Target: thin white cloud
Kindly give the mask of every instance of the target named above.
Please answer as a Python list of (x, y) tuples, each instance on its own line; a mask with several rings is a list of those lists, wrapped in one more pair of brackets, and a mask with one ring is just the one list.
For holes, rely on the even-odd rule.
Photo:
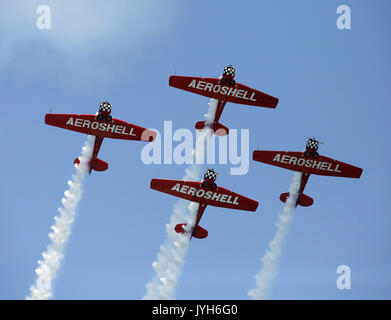
[[(165, 31), (172, 21), (176, 0), (147, 0), (143, 1), (129, 0), (104, 1), (100, 0), (69, 0), (65, 1), (59, 0), (42, 1), (38, 0), (24, 1), (22, 6), (21, 1), (7, 0), (2, 0), (1, 9), (3, 13), (0, 25), (2, 58), (0, 58), (0, 68), (5, 66), (8, 62), (12, 61), (14, 55), (22, 49), (24, 44), (29, 43), (36, 45), (43, 45), (53, 50), (54, 54), (63, 54), (65, 61), (72, 59), (87, 62), (99, 55), (108, 55), (125, 49), (130, 58), (136, 46), (149, 39), (151, 35)], [(37, 30), (37, 20), (40, 15), (37, 11), (38, 7), (43, 4), (50, 7), (51, 17), (51, 30)]]

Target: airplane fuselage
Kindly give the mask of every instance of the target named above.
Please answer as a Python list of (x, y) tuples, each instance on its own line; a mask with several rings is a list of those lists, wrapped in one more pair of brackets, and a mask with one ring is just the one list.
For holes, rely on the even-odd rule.
[(225, 106), (227, 102), (222, 100), (218, 100), (218, 102), (216, 110), (214, 119), (212, 125), (212, 127), (216, 124), (218, 123), (223, 111)]
[[(301, 176), (301, 181), (299, 190), (298, 195), (298, 202), (297, 200), (296, 205), (297, 207), (298, 203), (300, 196), (304, 194), (304, 190), (308, 181), (310, 174), (310, 173), (303, 172)], [(317, 159), (319, 156), (317, 147), (315, 148), (310, 148), (307, 146), (304, 152), (305, 157), (307, 152), (308, 154), (307, 158), (308, 157), (311, 157), (315, 159)]]
[(95, 136), (95, 140), (92, 154), (91, 159), (89, 163), (89, 174), (90, 174), (94, 166), (94, 164), (97, 158), (101, 145), (103, 141), (104, 137), (99, 136)]
[[(96, 135), (98, 136), (95, 136), (95, 140), (92, 154), (91, 159), (89, 163), (89, 174), (90, 174), (93, 168), (103, 141), (104, 137), (100, 136)], [(111, 111), (99, 111), (98, 115), (97, 116), (97, 121), (101, 122), (105, 122), (109, 123), (111, 120)]]
[(199, 207), (197, 211), (197, 214), (195, 223), (191, 234), (192, 234), (190, 240), (193, 236), (193, 230), (198, 226), (200, 221), (207, 206), (207, 205), (199, 203)]
[[(298, 194), (298, 200), (300, 196), (300, 195), (304, 194), (304, 190), (308, 181), (310, 174), (308, 173), (302, 173), (300, 186)], [(298, 204), (298, 202), (296, 202), (296, 207)]]
[[(215, 116), (213, 121), (212, 126), (213, 127), (218, 123), (223, 111), (227, 101), (222, 100), (218, 100), (217, 108), (216, 109)], [(234, 76), (230, 75), (225, 75), (223, 74), (220, 81), (225, 81), (226, 83), (226, 85), (231, 86), (233, 89), (235, 86)]]
[[(200, 221), (207, 206), (208, 205), (200, 202), (199, 201), (199, 206), (197, 210), (197, 213), (195, 223), (193, 228), (191, 232), (191, 236), (190, 240), (193, 236), (193, 233), (195, 229), (199, 226)], [(214, 190), (218, 187), (217, 186), (214, 179), (204, 178), (202, 181), (203, 184), (206, 184), (201, 187), (208, 189), (206, 188), (209, 188), (212, 190)]]

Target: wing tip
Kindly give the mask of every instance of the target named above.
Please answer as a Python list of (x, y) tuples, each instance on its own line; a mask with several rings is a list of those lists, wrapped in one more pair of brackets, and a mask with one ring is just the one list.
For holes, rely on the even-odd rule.
[(152, 180), (151, 178), (150, 185), (151, 190), (152, 189), (156, 189), (156, 187), (157, 179), (153, 178)]
[(363, 172), (363, 169), (358, 167), (357, 168), (357, 177), (355, 178), (360, 178)]
[(48, 123), (50, 114), (48, 113), (46, 114), (45, 115), (45, 119), (44, 117), (45, 124), (50, 124)]
[(274, 99), (274, 101), (273, 106), (274, 104), (273, 109), (275, 109), (276, 108), (279, 102), (279, 98), (273, 97)]
[(253, 210), (250, 211), (254, 212), (257, 211), (259, 204), (260, 203), (254, 200), (255, 201), (254, 205)]
[(141, 136), (141, 141), (152, 142), (154, 141), (157, 135), (157, 132), (153, 130), (148, 129), (144, 129)]

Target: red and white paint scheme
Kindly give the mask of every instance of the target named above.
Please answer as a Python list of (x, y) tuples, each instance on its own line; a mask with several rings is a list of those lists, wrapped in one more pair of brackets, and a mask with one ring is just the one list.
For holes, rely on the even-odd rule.
[[(52, 114), (50, 113), (45, 115), (45, 124), (54, 126), (95, 136), (95, 139), (92, 156), (89, 165), (89, 173), (91, 173), (92, 169), (96, 171), (103, 171), (107, 170), (108, 164), (97, 157), (104, 138), (145, 141), (152, 141), (155, 139), (156, 133), (139, 126), (116, 119), (113, 119), (111, 115), (111, 104), (107, 101), (100, 103), (99, 111), (97, 115), (60, 114)], [(75, 158), (74, 164), (79, 164), (80, 162), (79, 158)]]
[[(219, 79), (215, 78), (188, 77), (186, 76), (170, 76), (169, 81), (169, 85), (173, 87), (209, 97), (218, 100), (218, 103), (214, 119), (210, 126), (214, 131), (216, 135), (223, 136), (229, 133), (229, 129), (218, 122), (227, 102), (270, 108), (276, 108), (279, 99), (239, 83), (234, 80), (235, 76), (235, 69), (230, 65), (224, 68), (223, 74)], [(195, 124), (196, 129), (201, 130), (206, 126), (206, 121), (200, 121)]]
[(247, 211), (256, 211), (258, 206), (258, 202), (224, 188), (217, 186), (215, 182), (217, 176), (216, 172), (209, 168), (205, 173), (202, 182), (174, 180), (156, 179), (151, 179), (151, 189), (163, 192), (180, 198), (199, 203), (195, 224), (192, 230), (186, 232), (186, 223), (177, 224), (174, 230), (178, 233), (182, 233), (191, 232), (191, 236), (200, 239), (206, 238), (208, 235), (208, 231), (201, 227), (199, 223), (207, 205)]
[[(327, 176), (354, 178), (360, 178), (363, 170), (361, 168), (321, 155), (317, 152), (320, 142), (313, 138), (309, 138), (306, 144), (306, 148), (304, 152), (278, 151), (264, 151), (258, 150), (253, 152), (253, 160), (284, 168), (295, 171), (302, 172), (301, 184), (296, 205), (305, 206), (311, 206), (314, 202), (312, 198), (303, 193), (309, 177), (312, 174)], [(290, 193), (281, 193), (280, 198), (285, 203)]]

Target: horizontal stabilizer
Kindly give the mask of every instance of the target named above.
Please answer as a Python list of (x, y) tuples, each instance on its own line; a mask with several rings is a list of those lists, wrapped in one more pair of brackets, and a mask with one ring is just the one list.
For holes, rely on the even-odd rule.
[[(304, 194), (302, 194), (298, 196), (297, 203), (295, 204), (302, 206), (307, 207), (312, 205), (314, 201), (312, 198)], [(287, 193), (282, 193), (280, 196), (280, 200), (285, 203), (287, 200), (289, 196), (289, 192)]]
[(193, 231), (193, 237), (197, 238), (198, 239), (203, 239), (207, 237), (208, 235), (208, 231), (203, 228), (199, 226), (196, 226)]
[[(229, 133), (229, 129), (223, 125), (219, 123), (215, 123), (211, 125), (210, 126), (210, 127), (214, 132), (215, 135), (220, 136), (224, 136), (228, 134)], [(202, 130), (204, 129), (206, 125), (206, 121), (200, 121), (196, 123), (195, 128), (198, 130)]]
[(108, 169), (108, 163), (98, 158), (97, 157), (92, 165), (91, 165), (93, 170), (98, 171), (104, 171)]
[[(192, 236), (198, 239), (203, 239), (207, 237), (208, 235), (208, 231), (203, 228), (199, 226), (196, 226), (193, 231), (193, 232)], [(186, 223), (181, 223), (183, 224), (177, 224), (175, 227), (175, 231), (178, 233), (187, 233), (187, 232), (184, 228), (185, 225), (186, 227)]]
[(175, 231), (178, 233), (184, 233), (188, 232), (182, 227), (187, 225), (185, 224), (187, 223), (183, 223), (181, 224), (177, 224), (175, 227)]
[(300, 194), (302, 195), (299, 195), (297, 202), (298, 205), (305, 207), (311, 206), (314, 202), (314, 200), (310, 197), (304, 194)]

